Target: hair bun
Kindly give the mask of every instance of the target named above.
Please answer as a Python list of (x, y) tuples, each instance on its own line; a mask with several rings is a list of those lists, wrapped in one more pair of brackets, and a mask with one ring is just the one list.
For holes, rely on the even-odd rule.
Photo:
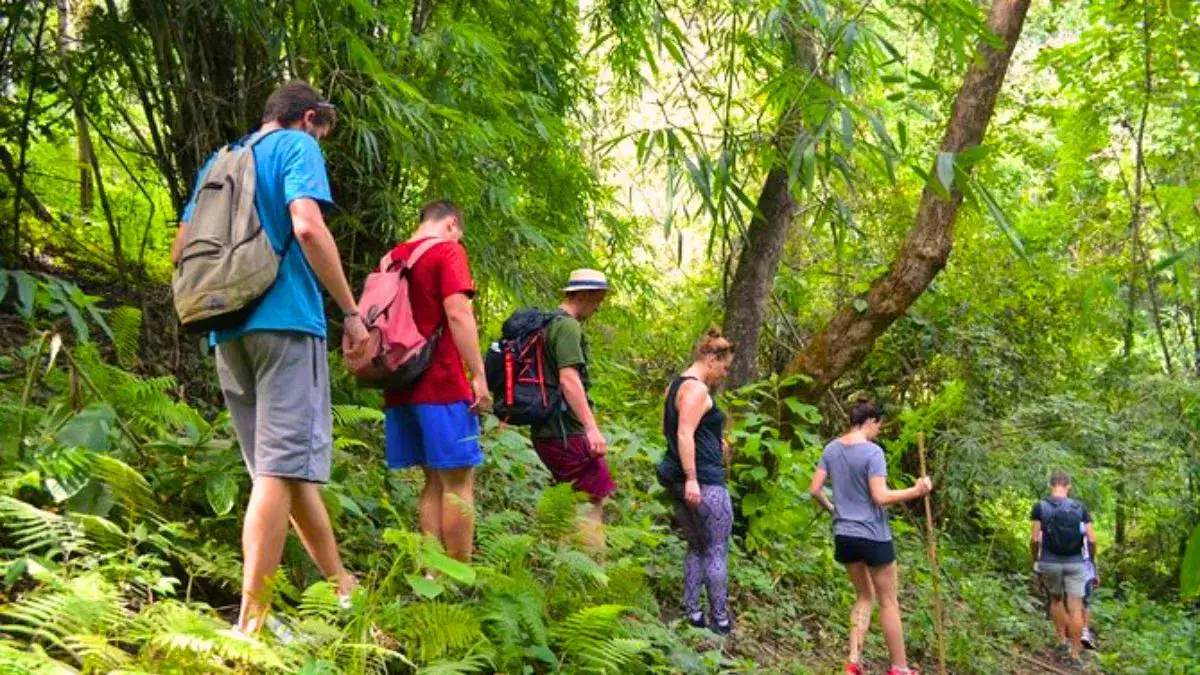
[(866, 404), (870, 403), (870, 399), (866, 395), (860, 394), (855, 399), (855, 404)]
[(718, 339), (723, 337), (722, 330), (714, 326), (707, 329), (706, 336), (713, 339)]

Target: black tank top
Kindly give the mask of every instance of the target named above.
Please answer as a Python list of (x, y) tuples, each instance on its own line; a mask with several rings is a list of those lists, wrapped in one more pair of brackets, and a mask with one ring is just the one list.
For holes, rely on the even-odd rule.
[[(725, 485), (725, 471), (722, 449), (722, 439), (725, 421), (725, 416), (713, 398), (713, 405), (702, 417), (695, 431), (695, 458), (697, 479), (700, 484), (711, 485)], [(667, 444), (667, 452), (657, 468), (660, 481), (665, 486), (682, 484), (685, 478), (677, 447), (677, 435), (679, 420), (677, 401), (678, 391), (685, 381), (697, 379), (689, 376), (675, 377), (669, 386), (664, 407), (663, 430)]]

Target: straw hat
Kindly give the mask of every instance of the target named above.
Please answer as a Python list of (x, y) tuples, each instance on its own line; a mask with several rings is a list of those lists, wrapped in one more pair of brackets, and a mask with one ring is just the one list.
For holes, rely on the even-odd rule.
[(566, 286), (562, 288), (563, 292), (568, 293), (577, 291), (594, 290), (609, 290), (607, 279), (602, 272), (591, 269), (577, 269), (572, 272)]

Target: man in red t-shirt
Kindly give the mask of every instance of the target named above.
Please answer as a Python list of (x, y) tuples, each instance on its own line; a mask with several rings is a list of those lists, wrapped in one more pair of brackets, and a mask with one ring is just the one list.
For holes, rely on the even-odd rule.
[[(429, 248), (412, 268), (409, 289), (416, 328), (427, 338), (439, 334), (429, 368), (411, 388), (385, 391), (386, 456), (389, 468), (400, 469), (419, 465), (425, 473), (425, 484), (420, 500), (421, 531), (440, 539), (449, 554), (464, 562), (471, 557), (473, 534), (473, 469), (484, 460), (480, 446), (478, 415), (491, 406), (471, 301), (474, 287), (462, 238), (463, 220), (461, 211), (449, 201), (436, 201), (425, 206), (420, 212), (420, 225), (411, 239), (396, 246), (391, 253), (393, 260), (404, 260), (424, 241), (434, 237), (443, 241)], [(472, 376), (469, 382), (464, 369), (464, 358)]]

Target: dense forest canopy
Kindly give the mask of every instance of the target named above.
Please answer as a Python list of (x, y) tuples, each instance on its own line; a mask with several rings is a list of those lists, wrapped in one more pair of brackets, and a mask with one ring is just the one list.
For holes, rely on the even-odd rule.
[[(920, 507), (894, 507), (911, 656), (932, 671), (937, 640), (932, 581), (941, 579), (949, 672), (1054, 672), (1050, 633), (1028, 579), (1029, 511), (1053, 469), (1067, 470), (1096, 520), (1102, 582), (1094, 615), (1102, 646), (1087, 668), (1110, 673), (1194, 673), (1200, 646), (1200, 249), (1200, 5), (1186, 0), (1092, 0), (1088, 2), (800, 0), (293, 0), (7, 0), (0, 8), (0, 665), (15, 672), (171, 672), (289, 670), (308, 672), (831, 672), (840, 665), (851, 592), (832, 556), (826, 517), (810, 503), (807, 485), (824, 441), (847, 426), (848, 402), (865, 392), (886, 409), (882, 441), (896, 486), (919, 477), (918, 437), (927, 438), (940, 571), (926, 560)], [(180, 327), (170, 300), (171, 243), (200, 166), (214, 150), (256, 128), (268, 93), (291, 78), (309, 81), (337, 107), (338, 127), (322, 145), (336, 202), (328, 223), (356, 288), (389, 248), (410, 235), (423, 203), (448, 198), (462, 207), (484, 344), (516, 307), (553, 305), (570, 269), (605, 270), (615, 293), (587, 327), (595, 357), (592, 390), (618, 485), (605, 560), (583, 554), (571, 537), (576, 501), (550, 482), (524, 435), (487, 417), (477, 494), (478, 557), (466, 566), (416, 535), (417, 477), (384, 469), (379, 395), (354, 384), (334, 352), (335, 475), (323, 494), (348, 560), (367, 589), (346, 614), (296, 541), (289, 541), (275, 601), (299, 640), (246, 644), (224, 634), (240, 586), (239, 521), (249, 488), (208, 354)], [(731, 594), (740, 629), (728, 642), (680, 625), (677, 603), (682, 546), (670, 533), (670, 509), (653, 471), (665, 448), (659, 424), (664, 384), (687, 363), (692, 342), (714, 324), (740, 344), (723, 401), (732, 412), (734, 523)]]

